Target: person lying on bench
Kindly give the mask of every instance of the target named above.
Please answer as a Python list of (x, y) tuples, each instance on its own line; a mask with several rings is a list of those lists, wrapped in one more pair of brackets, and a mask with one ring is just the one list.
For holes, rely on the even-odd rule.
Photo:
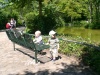
[(35, 40), (34, 38), (33, 42), (38, 44), (41, 45), (43, 44), (42, 36), (41, 35), (41, 30), (40, 32), (39, 30), (35, 32)]

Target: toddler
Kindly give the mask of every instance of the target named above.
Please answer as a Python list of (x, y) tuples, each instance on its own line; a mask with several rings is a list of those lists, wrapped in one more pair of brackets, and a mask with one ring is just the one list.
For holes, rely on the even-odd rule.
[(43, 44), (41, 33), (42, 32), (38, 30), (38, 31), (35, 32), (35, 39), (33, 41), (38, 44)]
[(57, 37), (56, 39), (56, 32), (52, 30), (49, 32), (50, 37), (48, 41), (50, 45), (50, 51), (52, 58), (53, 61), (57, 60), (56, 59), (57, 56), (58, 58), (58, 53), (59, 45), (59, 41)]

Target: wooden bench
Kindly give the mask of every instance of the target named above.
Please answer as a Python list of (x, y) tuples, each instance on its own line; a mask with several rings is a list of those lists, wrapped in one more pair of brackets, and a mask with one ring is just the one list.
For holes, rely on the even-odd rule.
[(49, 47), (49, 45), (42, 44), (42, 45), (37, 44), (33, 42), (33, 37), (35, 36), (28, 34), (24, 33), (22, 34), (16, 29), (12, 30), (14, 29), (8, 29), (7, 28), (6, 33), (10, 41), (11, 40), (13, 42), (14, 50), (17, 48), (15, 48), (15, 44), (16, 44), (20, 45), (26, 48), (35, 52), (35, 62), (37, 63), (38, 62), (37, 55), (38, 53), (45, 49), (48, 49)]

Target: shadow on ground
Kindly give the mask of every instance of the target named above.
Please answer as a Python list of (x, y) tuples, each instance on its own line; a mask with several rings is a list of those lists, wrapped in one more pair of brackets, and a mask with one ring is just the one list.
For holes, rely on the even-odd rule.
[[(28, 71), (26, 70), (25, 69), (24, 74), (16, 73), (18, 74), (7, 74), (10, 75), (98, 75), (93, 72), (92, 72), (91, 68), (90, 70), (88, 66), (84, 66), (81, 61), (79, 65), (75, 65), (75, 63), (71, 63), (71, 65), (69, 65), (66, 63), (61, 62), (61, 63), (59, 64), (65, 68), (61, 69), (62, 68), (57, 68), (56, 71), (52, 71), (49, 69), (39, 70), (41, 71), (38, 70), (37, 72), (33, 72), (29, 70)], [(29, 57), (34, 59), (34, 57), (18, 49), (16, 49), (26, 55), (30, 56)], [(54, 63), (56, 65), (60, 65), (58, 64)], [(41, 62), (40, 66), (42, 64)], [(38, 64), (37, 66), (39, 66)], [(34, 69), (34, 68), (33, 67), (33, 69)]]
[[(43, 53), (39, 53), (37, 56), (37, 60), (41, 63), (46, 63), (50, 61), (51, 61), (50, 57), (44, 56), (42, 55), (46, 55), (46, 52), (41, 52)], [(35, 59), (36, 57), (35, 58), (35, 54), (36, 53), (32, 52), (34, 54), (28, 54), (29, 50), (28, 52), (24, 50), (24, 51), (20, 49), (16, 48), (16, 50), (24, 54), (25, 55), (29, 56), (30, 58)]]
[[(58, 72), (51, 72), (48, 70), (39, 71), (35, 73), (34, 73), (30, 71), (24, 71), (24, 74), (23, 75), (95, 75), (92, 71), (87, 68), (89, 67), (83, 68), (81, 67), (80, 69), (80, 66), (70, 65), (66, 65), (65, 63), (61, 63), (64, 67), (64, 69), (58, 69)], [(22, 74), (17, 73), (19, 74), (8, 74), (11, 75), (20, 75)]]

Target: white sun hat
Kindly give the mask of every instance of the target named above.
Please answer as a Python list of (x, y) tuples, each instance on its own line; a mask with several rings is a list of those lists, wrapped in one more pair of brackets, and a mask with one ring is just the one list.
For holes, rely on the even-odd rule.
[(52, 30), (49, 32), (50, 37), (51, 36), (53, 35), (56, 34), (56, 32)]

